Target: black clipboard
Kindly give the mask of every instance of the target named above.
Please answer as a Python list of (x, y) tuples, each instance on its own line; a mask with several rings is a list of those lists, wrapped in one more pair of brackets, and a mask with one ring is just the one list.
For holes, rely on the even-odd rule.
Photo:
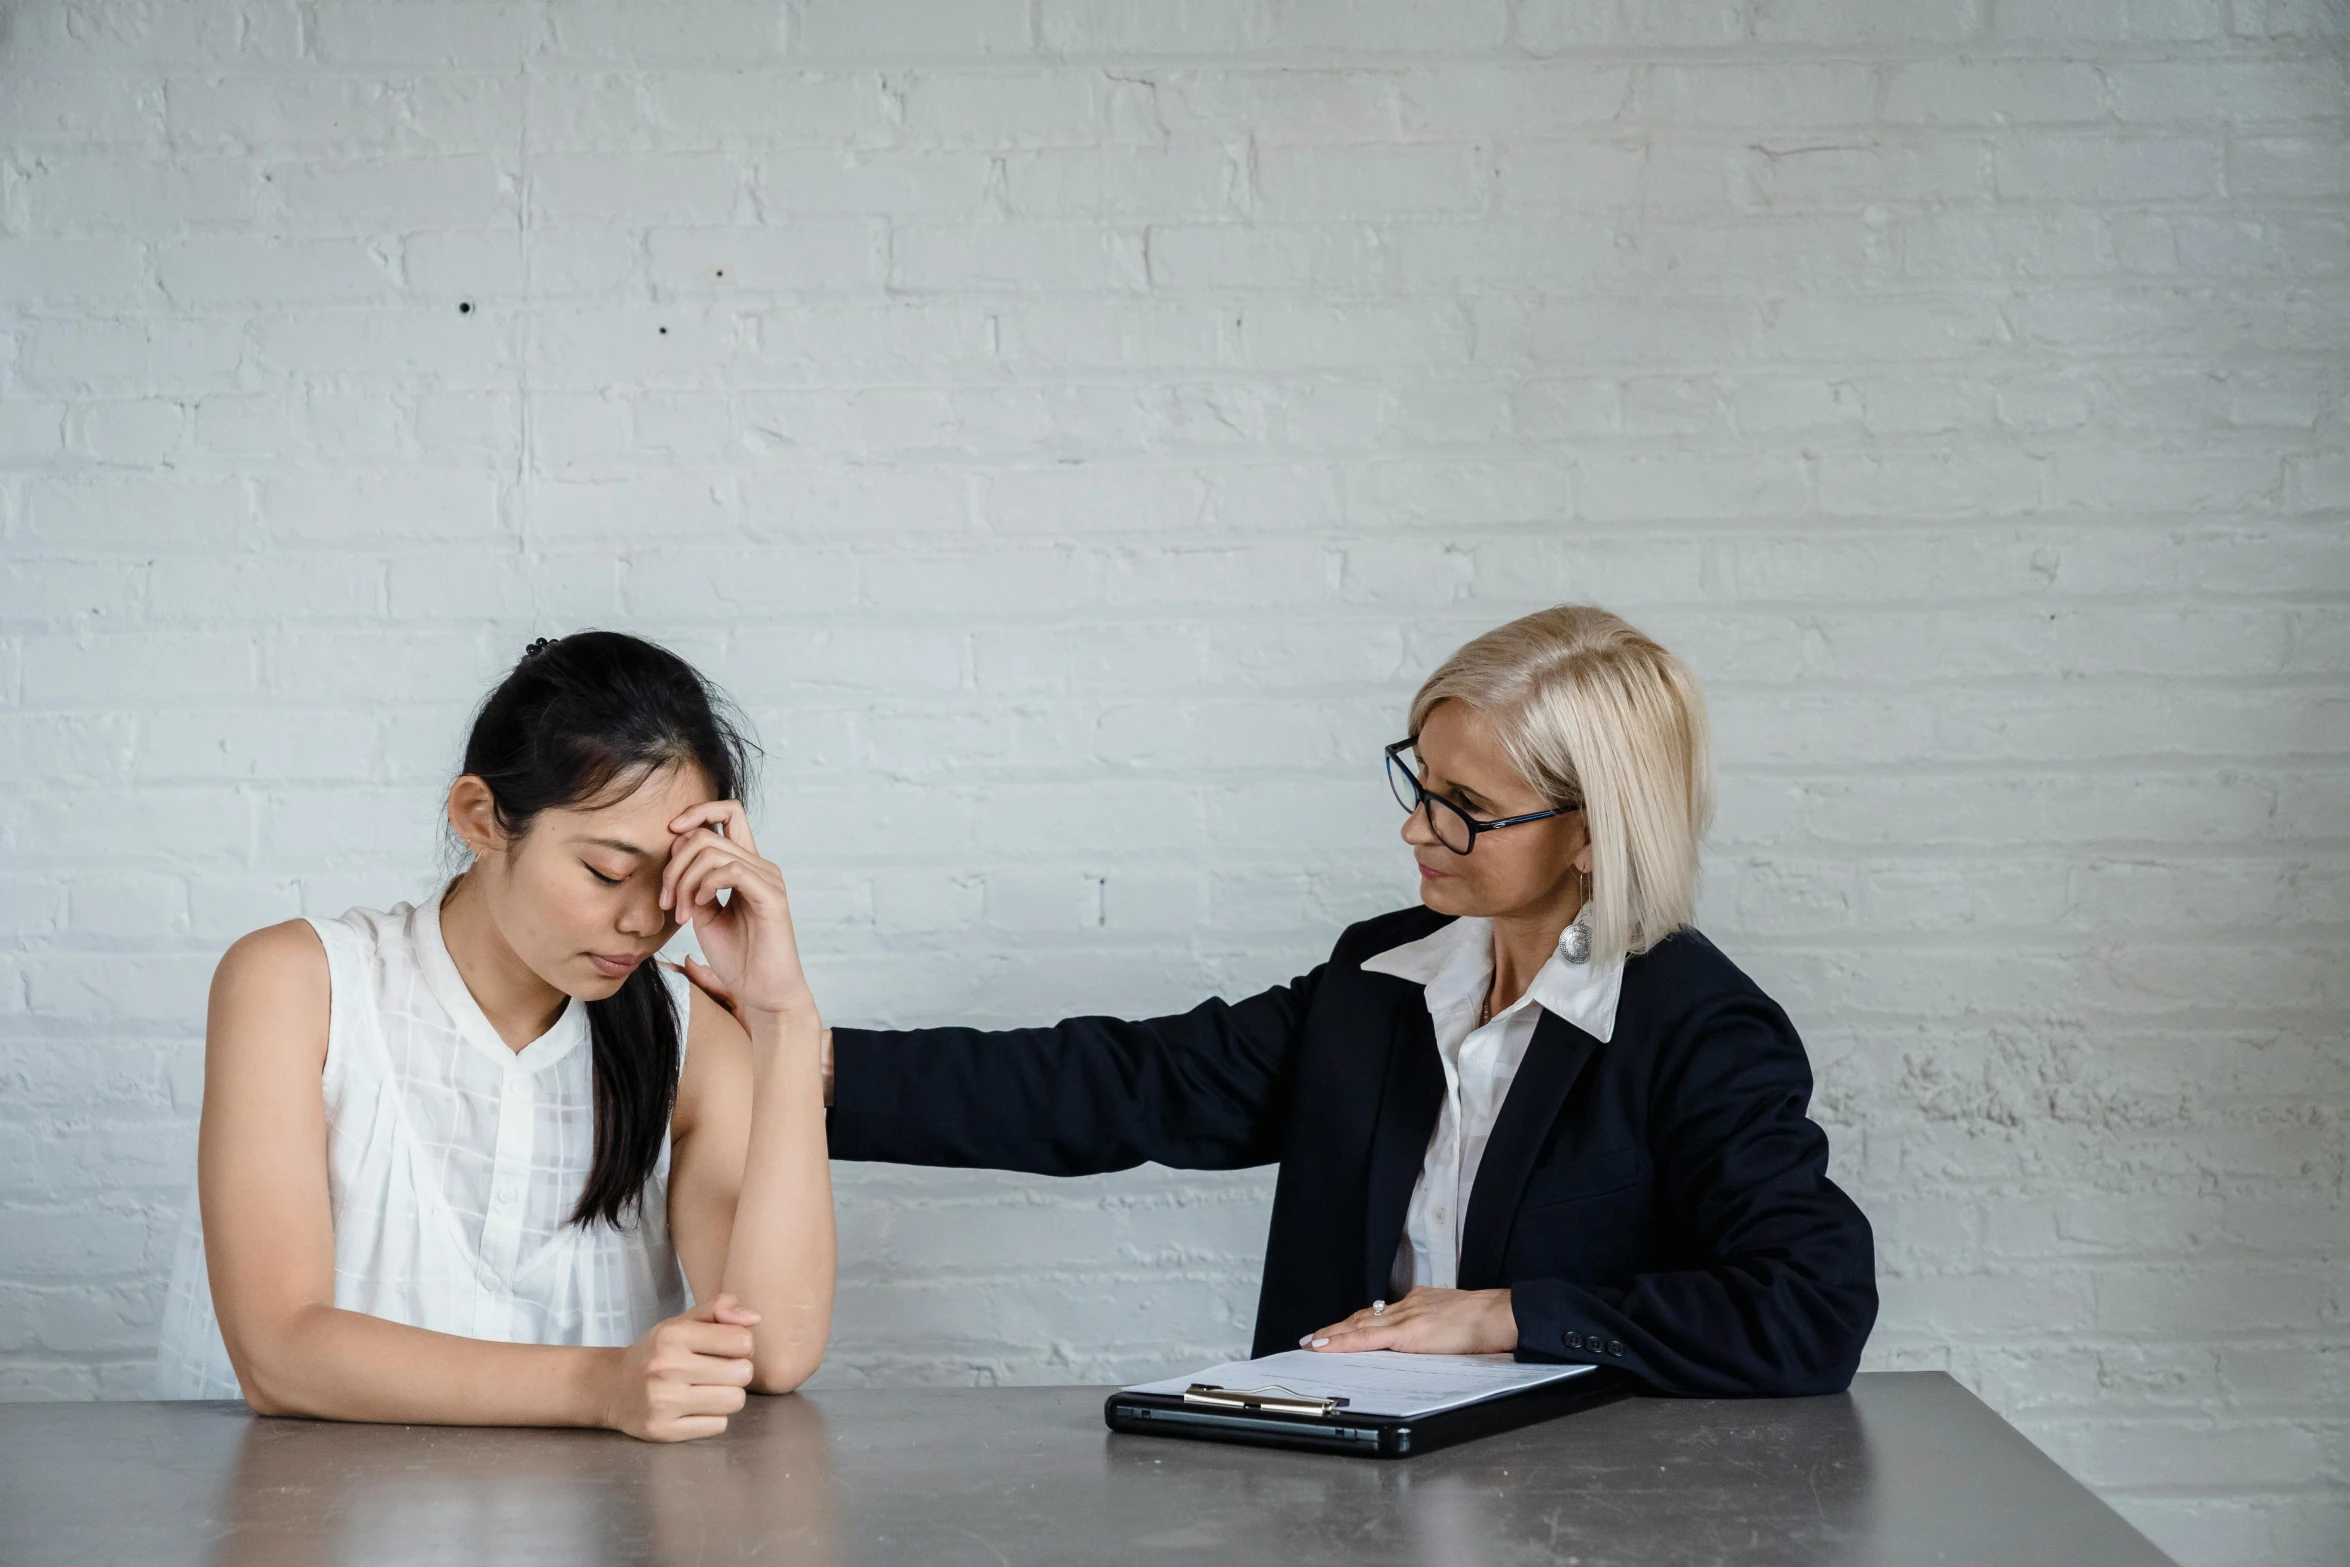
[(1599, 1367), (1586, 1374), (1427, 1415), (1399, 1416), (1349, 1412), (1340, 1400), (1275, 1397), (1196, 1384), (1183, 1395), (1118, 1391), (1105, 1400), (1105, 1424), (1114, 1432), (1288, 1448), (1387, 1459), (1405, 1458), (1608, 1404), (1631, 1395), (1636, 1385), (1623, 1373)]

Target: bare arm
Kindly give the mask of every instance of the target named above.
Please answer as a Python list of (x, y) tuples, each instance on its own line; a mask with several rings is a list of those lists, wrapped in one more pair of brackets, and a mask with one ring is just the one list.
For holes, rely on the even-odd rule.
[(836, 1255), (823, 1099), (821, 1019), (801, 968), (782, 873), (759, 853), (743, 806), (734, 800), (696, 806), (669, 824), (676, 840), (664, 872), (662, 903), (679, 920), (691, 920), (710, 967), (688, 977), (726, 997), (726, 1006), (696, 994), (694, 1049), (705, 1036), (720, 1044), (710, 1064), (718, 1074), (693, 1087), (672, 1196), (679, 1250), (697, 1294), (714, 1286), (738, 1295), (761, 1316), (754, 1343), (755, 1387), (770, 1393), (794, 1390), (819, 1365), (829, 1330)]
[(693, 995), (688, 1054), (675, 1118), (669, 1209), (672, 1236), (697, 1301), (724, 1292), (760, 1315), (754, 1334), (752, 1389), (767, 1393), (791, 1392), (818, 1367), (828, 1338), (835, 1270), (835, 1237), (818, 1056), (818, 1027), (813, 1010), (782, 1014), (743, 1009), (742, 1022), (697, 988)]
[(660, 1440), (722, 1431), (749, 1375), (747, 1327), (717, 1319), (723, 1304), (714, 1300), (701, 1320), (674, 1318), (626, 1349), (505, 1344), (442, 1334), (336, 1308), (322, 1081), (330, 1002), (326, 955), (307, 924), (293, 921), (249, 935), (231, 948), (216, 973), (208, 1014), (205, 1093), (199, 1143), (199, 1190), (214, 1302), (227, 1350), (249, 1404), (262, 1413), (358, 1420), (467, 1424), (604, 1425)]

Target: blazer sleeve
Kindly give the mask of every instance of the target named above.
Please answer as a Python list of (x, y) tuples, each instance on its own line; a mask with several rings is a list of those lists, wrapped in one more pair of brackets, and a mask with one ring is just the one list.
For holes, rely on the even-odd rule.
[(1324, 967), (1300, 978), (1234, 1004), (1215, 998), (1183, 1014), (1137, 1021), (1080, 1016), (1049, 1027), (990, 1032), (954, 1027), (899, 1031), (834, 1029), (834, 1101), (827, 1121), (833, 1158), (1076, 1175), (1118, 1171), (1147, 1161), (1191, 1170), (1238, 1168), (1277, 1161), (1297, 1040)]
[(1657, 1079), (1650, 1133), (1664, 1201), (1689, 1255), (1685, 1268), (1641, 1274), (1613, 1288), (1539, 1279), (1512, 1285), (1521, 1349), (1536, 1356), (1619, 1365), (1662, 1391), (1707, 1396), (1820, 1394), (1843, 1390), (1855, 1371), (1878, 1308), (1872, 1233), (1859, 1207), (1827, 1178), (1827, 1136), (1806, 1114), (1813, 1080), (1802, 1047), (1784, 1013), (1758, 992), (1725, 997), (1691, 1025), (1675, 1068)]

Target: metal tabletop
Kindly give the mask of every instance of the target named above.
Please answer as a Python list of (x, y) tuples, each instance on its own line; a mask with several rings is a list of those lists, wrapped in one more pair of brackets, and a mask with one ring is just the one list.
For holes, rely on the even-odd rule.
[(1432, 1567), (1735, 1563), (2160, 1564), (2163, 1554), (1955, 1382), (1940, 1374), (1873, 1374), (1836, 1397), (1751, 1401), (1635, 1399), (1418, 1458), (1391, 1462), (1109, 1434), (1100, 1420), (1105, 1389), (1070, 1388), (835, 1391), (753, 1402), (722, 1438), (662, 1447), (597, 1432), (349, 1425), (253, 1417), (242, 1404), (0, 1404), (0, 1561), (18, 1567), (72, 1564), (554, 1563), (1025, 1564), (1428, 1564)]

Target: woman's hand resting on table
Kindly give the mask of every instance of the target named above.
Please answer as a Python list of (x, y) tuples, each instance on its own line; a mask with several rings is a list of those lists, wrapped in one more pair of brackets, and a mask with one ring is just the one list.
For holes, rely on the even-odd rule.
[(1515, 1351), (1519, 1339), (1508, 1289), (1474, 1291), (1418, 1287), (1380, 1311), (1363, 1309), (1338, 1323), (1302, 1337), (1299, 1347), (1327, 1353), (1379, 1350), (1437, 1354), (1471, 1354)]
[(753, 1374), (753, 1328), (761, 1315), (740, 1306), (731, 1295), (722, 1294), (707, 1303), (657, 1324), (610, 1362), (601, 1387), (601, 1424), (642, 1440), (669, 1442), (720, 1434), (727, 1428), (728, 1416), (742, 1409)]

